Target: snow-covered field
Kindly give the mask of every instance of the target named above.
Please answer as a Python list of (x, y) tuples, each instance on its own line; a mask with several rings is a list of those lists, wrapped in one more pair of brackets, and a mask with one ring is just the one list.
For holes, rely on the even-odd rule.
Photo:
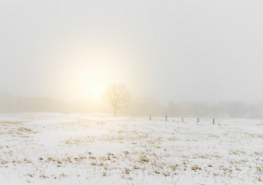
[(263, 184), (263, 122), (259, 120), (233, 119), (217, 119), (214, 126), (211, 119), (203, 119), (197, 124), (196, 119), (186, 118), (183, 124), (180, 118), (169, 118), (167, 122), (162, 118), (154, 118), (150, 121), (145, 117), (115, 117), (104, 115), (59, 114), (43, 113), (22, 113), (20, 114), (0, 114), (0, 185), (22, 185), (26, 184), (55, 185), (98, 185), (102, 184), (123, 185), (142, 185), (146, 184), (153, 185), (184, 185), (201, 184), (205, 185), (220, 184), (243, 184), (252, 185)]

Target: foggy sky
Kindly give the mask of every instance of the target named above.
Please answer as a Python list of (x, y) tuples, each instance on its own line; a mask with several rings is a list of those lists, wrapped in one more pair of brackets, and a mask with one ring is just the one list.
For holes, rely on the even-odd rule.
[[(0, 89), (16, 95), (35, 96), (48, 96), (68, 99), (84, 99), (86, 94), (94, 85), (89, 84), (101, 82), (92, 79), (96, 77), (103, 78), (105, 83), (123, 83), (128, 87), (134, 96), (143, 97), (155, 97), (164, 101), (213, 101), (238, 100), (252, 102), (263, 100), (263, 1), (259, 0), (250, 1), (236, 0), (229, 1), (225, 0), (215, 1), (208, 0), (194, 1), (190, 0), (170, 1), (166, 0), (132, 1), (113, 0), (79, 1), (68, 0), (52, 1), (6, 0), (0, 2)], [(85, 86), (85, 90), (80, 90)]]

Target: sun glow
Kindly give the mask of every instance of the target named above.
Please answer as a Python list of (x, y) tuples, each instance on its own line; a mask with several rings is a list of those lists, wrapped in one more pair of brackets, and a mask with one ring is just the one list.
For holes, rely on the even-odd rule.
[(77, 88), (80, 97), (85, 98), (86, 96), (86, 99), (97, 102), (100, 101), (104, 92), (106, 87), (111, 83), (111, 74), (109, 74), (109, 71), (108, 71), (103, 68), (92, 68), (94, 69), (87, 70), (82, 74), (81, 74), (77, 80), (81, 81), (80, 82)]
[(69, 95), (71, 99), (88, 100), (94, 102), (102, 102), (102, 96), (105, 91), (107, 86), (113, 83), (120, 83), (125, 77), (125, 70), (123, 70), (124, 66), (120, 64), (124, 59), (120, 57), (121, 55), (114, 54), (113, 52), (109, 54), (102, 50), (99, 52), (93, 52), (88, 55), (77, 56), (73, 57), (76, 62), (71, 62), (68, 66), (66, 72), (65, 70), (65, 75), (71, 89), (69, 91)]
[(134, 71), (140, 70), (133, 65), (134, 61), (142, 61), (139, 54), (136, 52), (130, 39), (119, 39), (115, 36), (112, 37), (108, 36), (106, 37), (98, 37), (90, 38), (80, 37), (64, 46), (58, 45), (58, 51), (53, 55), (55, 55), (52, 59), (57, 66), (54, 67), (56, 75), (55, 80), (53, 83), (55, 88), (56, 94), (64, 99), (73, 100), (86, 100), (94, 102), (102, 102), (102, 96), (108, 85), (115, 83), (119, 83), (127, 85), (134, 84), (134, 79), (139, 78), (138, 75), (134, 77)]

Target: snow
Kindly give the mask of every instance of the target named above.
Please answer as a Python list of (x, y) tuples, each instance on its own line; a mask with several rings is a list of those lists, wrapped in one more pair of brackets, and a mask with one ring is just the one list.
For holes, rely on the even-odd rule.
[(263, 184), (263, 122), (259, 120), (239, 119), (217, 119), (214, 126), (211, 118), (201, 119), (198, 124), (195, 118), (185, 118), (183, 124), (180, 118), (170, 118), (166, 122), (164, 117), (153, 117), (151, 121), (146, 117), (127, 117), (123, 116), (113, 117), (109, 115), (59, 114), (51, 113), (21, 113), (17, 114), (0, 114), (0, 185), (26, 185), (30, 184), (43, 185), (49, 184), (54, 185), (110, 184), (115, 185), (129, 184), (134, 185), (153, 185), (168, 184), (184, 185), (237, 184)]

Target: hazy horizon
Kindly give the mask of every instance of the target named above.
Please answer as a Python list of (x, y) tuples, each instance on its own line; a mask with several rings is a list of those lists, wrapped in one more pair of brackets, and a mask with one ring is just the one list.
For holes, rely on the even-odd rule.
[(262, 72), (263, 46), (263, 34), (262, 29), (263, 1), (156, 1), (122, 1), (118, 0), (108, 1), (104, 0), (92, 1), (72, 1), (68, 0), (56, 1), (11, 0), (0, 2), (0, 90), (8, 92), (16, 96), (41, 97), (49, 97), (60, 98), (67, 101), (83, 100), (88, 101), (101, 102), (100, 98), (107, 86), (113, 83), (125, 84), (131, 92), (133, 98), (143, 98), (152, 97), (162, 102), (177, 101), (204, 102), (239, 101), (250, 103), (256, 103), (263, 100)]

